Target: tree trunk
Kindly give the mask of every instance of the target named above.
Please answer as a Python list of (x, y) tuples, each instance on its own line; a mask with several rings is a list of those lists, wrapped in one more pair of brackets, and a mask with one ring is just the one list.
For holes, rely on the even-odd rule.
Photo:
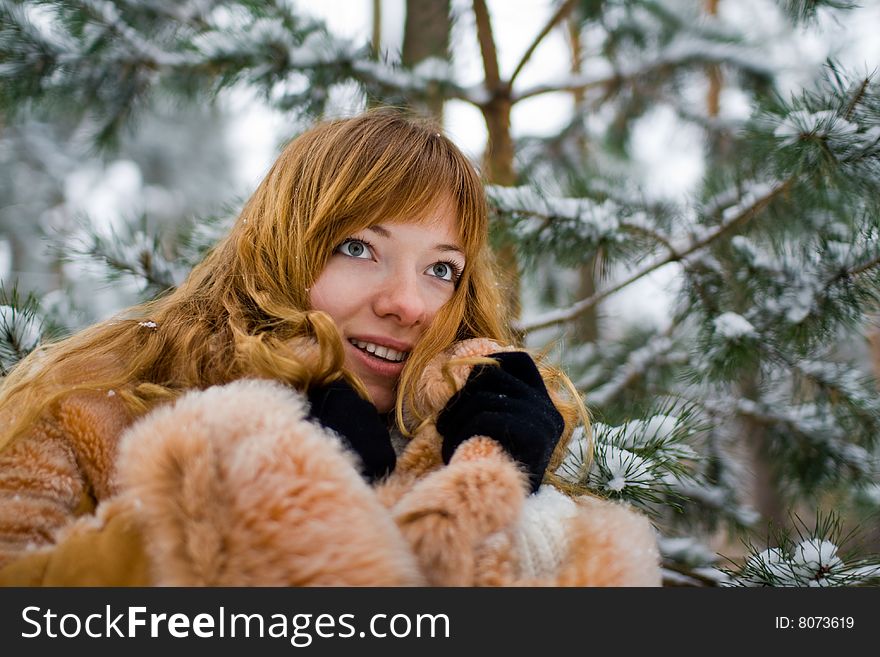
[[(406, 0), (406, 16), (402, 55), (403, 64), (408, 67), (412, 67), (429, 58), (435, 58), (447, 61), (449, 56), (449, 37), (451, 25), (450, 14), (450, 0)], [(427, 100), (423, 103), (414, 103), (414, 109), (434, 118), (442, 124), (443, 114), (443, 94), (437, 89), (429, 89)]]
[[(708, 115), (713, 118), (718, 116), (720, 107), (720, 94), (723, 83), (723, 79), (720, 67), (716, 64), (710, 64), (707, 71), (709, 82), (709, 88), (707, 94), (707, 107)], [(718, 10), (719, 0), (706, 0), (706, 13), (712, 16), (717, 16)]]
[(378, 60), (381, 52), (382, 16), (382, 0), (373, 0), (372, 5), (372, 32), (371, 45), (373, 57)]
[(871, 321), (868, 325), (866, 336), (871, 357), (872, 369), (874, 376), (876, 385), (880, 391), (880, 315), (875, 313), (871, 317)]
[[(761, 515), (764, 525), (753, 529), (764, 540), (767, 536), (767, 521), (776, 529), (780, 530), (789, 526), (789, 520), (781, 502), (779, 488), (771, 464), (771, 457), (768, 451), (770, 438), (767, 426), (754, 420), (742, 419), (740, 427), (740, 433), (747, 449), (748, 464), (752, 474), (751, 487), (748, 495), (749, 501)], [(708, 66), (707, 73), (709, 83), (706, 99), (707, 104), (706, 111), (710, 120), (718, 117), (720, 112), (720, 95), (723, 84), (723, 75), (719, 67), (713, 64)], [(755, 375), (748, 375), (740, 383), (741, 395), (747, 399), (759, 399)], [(716, 137), (710, 141), (710, 158), (717, 159), (723, 157), (724, 144)], [(719, 0), (706, 0), (705, 7), (707, 14), (714, 16), (718, 13)]]
[[(571, 72), (576, 76), (582, 74), (582, 46), (580, 28), (579, 12), (575, 7), (567, 21), (571, 54)], [(598, 308), (594, 306), (580, 316), (574, 324), (574, 339), (579, 343), (593, 343), (599, 338), (598, 319)], [(591, 297), (596, 291), (595, 269), (596, 265), (596, 253), (587, 259), (578, 269), (578, 285), (575, 299), (582, 299)], [(585, 89), (578, 89), (573, 92), (575, 120), (579, 120), (586, 112)], [(588, 146), (585, 133), (582, 129), (578, 134), (578, 151), (586, 158)]]
[[(718, 64), (709, 64), (706, 70), (708, 81), (708, 87), (706, 99), (707, 105), (707, 113), (710, 119), (716, 119), (720, 113), (720, 96), (724, 83), (723, 71)], [(730, 140), (722, 133), (713, 129), (709, 134), (709, 148), (715, 157), (723, 159), (729, 153), (731, 145)], [(712, 16), (717, 16), (720, 0), (706, 0), (706, 12)]]
[[(758, 540), (767, 544), (768, 531), (767, 522), (771, 523), (773, 531), (786, 530), (790, 527), (790, 521), (781, 501), (780, 493), (775, 474), (771, 465), (772, 460), (768, 450), (770, 437), (766, 426), (760, 422), (744, 418), (740, 424), (740, 434), (745, 442), (749, 464), (752, 476), (748, 502), (760, 513), (762, 525), (753, 528)], [(754, 377), (750, 377), (741, 384), (742, 396), (746, 399), (758, 399)]]
[[(500, 78), (496, 49), (489, 14), (484, 0), (474, 0), (473, 4), (478, 38), (485, 71), (485, 84), (490, 100), (481, 106), (488, 133), (488, 140), (483, 160), (483, 175), (488, 182), (509, 187), (517, 182), (514, 165), (514, 151), (510, 118), (512, 105), (510, 85)], [(503, 295), (508, 315), (512, 319), (518, 318), (521, 310), (520, 299), (520, 278), (515, 247), (511, 244), (501, 248), (497, 254)]]

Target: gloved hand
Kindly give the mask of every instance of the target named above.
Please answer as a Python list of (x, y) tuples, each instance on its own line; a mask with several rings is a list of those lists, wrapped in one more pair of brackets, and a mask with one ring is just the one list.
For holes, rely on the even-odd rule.
[(335, 431), (360, 458), (362, 463), (362, 474), (367, 481), (372, 482), (388, 474), (394, 469), (396, 458), (386, 423), (372, 404), (360, 397), (351, 385), (343, 380), (338, 380), (325, 385), (309, 389), (307, 396), (310, 403), (310, 417), (316, 420), (325, 427)]
[(452, 396), (438, 416), (436, 427), (443, 438), (442, 455), (444, 462), (448, 463), (458, 445), (476, 435), (488, 436), (499, 442), (516, 461), (525, 466), (533, 493), (539, 487), (553, 452), (564, 430), (564, 420), (553, 404), (534, 361), (525, 352), (501, 352), (489, 356), (499, 362), (500, 366), (478, 365), (473, 368), (464, 386)]

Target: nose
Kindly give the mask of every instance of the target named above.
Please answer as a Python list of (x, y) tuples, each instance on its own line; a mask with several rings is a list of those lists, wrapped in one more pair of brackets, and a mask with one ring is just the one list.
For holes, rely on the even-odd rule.
[(376, 315), (383, 318), (391, 318), (401, 325), (406, 327), (419, 325), (424, 322), (427, 306), (419, 285), (418, 274), (412, 273), (402, 273), (397, 271), (386, 276), (381, 287), (373, 298), (373, 310)]

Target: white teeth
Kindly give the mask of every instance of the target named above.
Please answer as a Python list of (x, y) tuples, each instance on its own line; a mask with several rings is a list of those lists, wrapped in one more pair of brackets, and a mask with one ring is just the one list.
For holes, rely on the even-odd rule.
[(394, 362), (400, 362), (406, 359), (407, 353), (397, 351), (387, 347), (374, 344), (353, 339), (350, 339), (350, 342), (359, 348), (372, 354), (380, 358)]

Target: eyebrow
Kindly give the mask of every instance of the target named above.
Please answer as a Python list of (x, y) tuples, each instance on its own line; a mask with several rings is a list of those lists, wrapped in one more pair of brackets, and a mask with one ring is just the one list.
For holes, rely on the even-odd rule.
[[(439, 251), (446, 252), (453, 251), (464, 255), (464, 253), (460, 247), (452, 244), (441, 244), (434, 245), (434, 249)], [(390, 237), (390, 232), (380, 225), (369, 226), (367, 229), (374, 232), (383, 237), (388, 238)]]

